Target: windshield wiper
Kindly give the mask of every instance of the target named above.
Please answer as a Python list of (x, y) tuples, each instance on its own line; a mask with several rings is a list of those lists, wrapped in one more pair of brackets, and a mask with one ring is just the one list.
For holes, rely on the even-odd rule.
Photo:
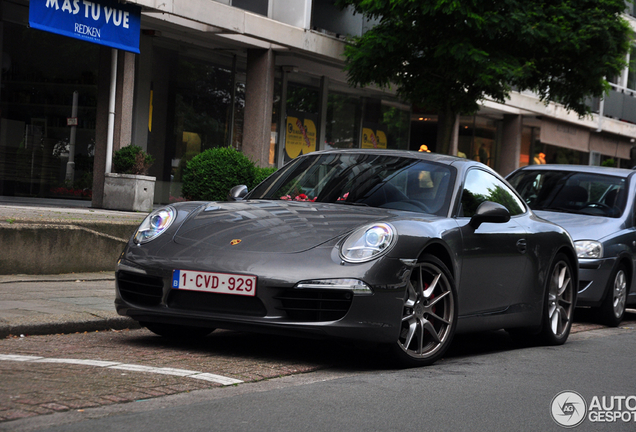
[(536, 209), (536, 208), (533, 210), (544, 211), (554, 211), (567, 213), (578, 214), (579, 212), (580, 211), (573, 209), (557, 208), (543, 207), (545, 208)]
[(358, 206), (362, 206), (369, 207), (369, 205), (365, 203), (360, 202), (356, 202), (341, 200), (337, 201), (335, 201), (335, 203), (342, 204)]

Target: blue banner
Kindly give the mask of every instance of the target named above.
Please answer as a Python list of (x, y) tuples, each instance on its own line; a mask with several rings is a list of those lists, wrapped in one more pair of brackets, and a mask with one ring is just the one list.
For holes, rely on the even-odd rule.
[(29, 23), (31, 27), (127, 51), (139, 53), (139, 44), (141, 9), (138, 5), (120, 3), (116, 0), (99, 0), (95, 1), (81, 0), (30, 0), (29, 13)]

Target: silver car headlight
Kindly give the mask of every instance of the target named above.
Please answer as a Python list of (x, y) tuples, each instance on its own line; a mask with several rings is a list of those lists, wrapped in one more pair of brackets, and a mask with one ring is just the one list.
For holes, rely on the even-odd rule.
[(397, 233), (394, 227), (387, 223), (377, 223), (372, 225), (368, 225), (353, 232), (343, 243), (340, 250), (340, 256), (345, 262), (358, 263), (369, 261), (378, 258), (389, 251), (397, 239)]
[(148, 242), (156, 238), (168, 229), (175, 219), (176, 217), (176, 210), (172, 207), (168, 206), (154, 211), (146, 217), (137, 230), (134, 237), (134, 241), (137, 245)]
[(603, 248), (601, 243), (597, 241), (587, 240), (582, 240), (576, 241), (574, 243), (578, 259), (595, 259), (602, 258), (603, 254)]

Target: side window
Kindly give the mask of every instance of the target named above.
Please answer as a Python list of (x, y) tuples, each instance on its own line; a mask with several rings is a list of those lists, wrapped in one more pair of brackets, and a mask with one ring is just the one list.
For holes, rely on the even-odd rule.
[(512, 217), (525, 212), (525, 206), (517, 196), (512, 192), (508, 186), (496, 177), (489, 173), (478, 169), (474, 169), (469, 171), (467, 175), (461, 200), (461, 207), (460, 216), (468, 217), (472, 217), (480, 204), (486, 201), (491, 201), (502, 205), (507, 208)]

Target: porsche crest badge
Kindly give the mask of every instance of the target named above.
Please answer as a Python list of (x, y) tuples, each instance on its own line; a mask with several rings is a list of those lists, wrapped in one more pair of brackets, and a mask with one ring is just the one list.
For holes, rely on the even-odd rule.
[(238, 244), (241, 243), (242, 240), (240, 239), (234, 239), (229, 243), (233, 246)]

